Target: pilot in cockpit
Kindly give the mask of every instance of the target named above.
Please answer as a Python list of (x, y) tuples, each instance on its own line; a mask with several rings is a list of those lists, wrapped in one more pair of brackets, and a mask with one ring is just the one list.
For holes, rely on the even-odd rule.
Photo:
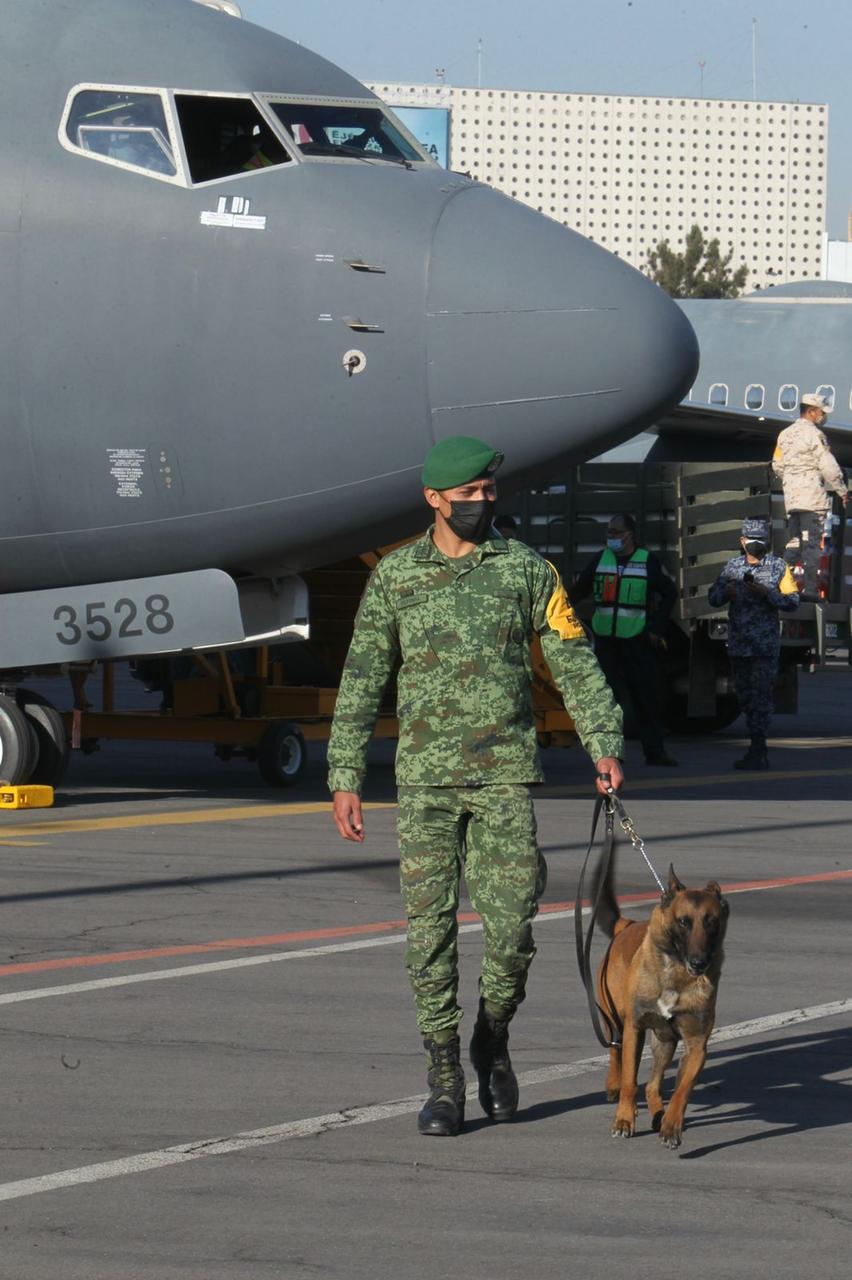
[(281, 150), (280, 144), (265, 124), (255, 124), (250, 135), (246, 140), (248, 153), (240, 168), (246, 172), (272, 166), (281, 162), (276, 156)]

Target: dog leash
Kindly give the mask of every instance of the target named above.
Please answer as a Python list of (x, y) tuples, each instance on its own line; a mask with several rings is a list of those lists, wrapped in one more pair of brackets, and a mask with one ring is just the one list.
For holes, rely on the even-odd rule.
[[(595, 994), (591, 960), (591, 947), (604, 884), (607, 878), (615, 847), (615, 818), (617, 814), (622, 829), (642, 856), (662, 894), (667, 892), (647, 854), (643, 841), (623, 804), (612, 787), (608, 785), (606, 794), (597, 796), (593, 814), (589, 844), (581, 870), (575, 899), (574, 920), (578, 966), (586, 993), (592, 1024), (597, 1038), (604, 1048), (620, 1047), (622, 1027), (619, 1020), (611, 1018), (598, 1002)], [(594, 845), (597, 827), (602, 809), (605, 815), (603, 847), (595, 899), (592, 904), (588, 930), (584, 939), (582, 917), (586, 871)], [(604, 1032), (601, 1022), (602, 1018), (606, 1025), (608, 1034)], [(608, 781), (607, 775), (601, 774), (601, 778)]]
[(618, 795), (609, 786), (607, 794), (618, 814), (621, 827), (630, 840), (634, 847), (642, 856), (661, 893), (665, 894), (667, 890), (654, 867), (645, 849), (644, 842), (636, 830), (634, 825)]

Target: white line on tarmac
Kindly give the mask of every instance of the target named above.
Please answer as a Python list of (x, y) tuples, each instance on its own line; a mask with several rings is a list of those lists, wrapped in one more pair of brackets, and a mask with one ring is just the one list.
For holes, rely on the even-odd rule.
[[(57, 996), (61, 996), (121, 986), (208, 974), (214, 972), (301, 959), (404, 943), (407, 937), (403, 932), (358, 940), (300, 949), (144, 972), (0, 994), (0, 1006)], [(539, 924), (552, 919), (562, 919), (574, 913), (570, 911), (549, 913), (538, 917)], [(459, 925), (458, 933), (481, 932), (483, 927), (481, 923)], [(584, 907), (583, 914), (587, 914), (589, 909)]]
[[(0, 1006), (137, 984), (204, 975), (217, 972), (295, 960), (320, 957), (326, 955), (405, 943), (407, 937), (403, 932), (314, 947), (155, 970), (46, 987), (34, 988), (0, 994)], [(574, 917), (573, 907), (567, 910), (543, 913), (536, 917), (536, 928), (548, 922)], [(764, 891), (778, 886), (771, 885), (757, 885), (726, 891), (727, 895)], [(458, 927), (459, 934), (481, 932), (483, 927), (481, 923), (468, 923)], [(589, 914), (589, 907), (584, 907), (581, 912), (585, 916)]]
[[(418, 1111), (423, 1103), (422, 1094), (378, 1105), (346, 1109), (238, 1134), (233, 1137), (205, 1140), (12, 1182), (0, 1184), (0, 1201), (22, 1198), (67, 1187), (91, 1183), (167, 1167), (211, 1156), (223, 1155), (344, 1128), (387, 1120)], [(816, 1006), (788, 1011), (723, 1027), (713, 1034), (711, 1044), (739, 1039), (771, 1030), (835, 1016), (852, 1011), (852, 997)], [(528, 1086), (575, 1077), (598, 1069), (608, 1064), (608, 1053), (519, 1074), (519, 1085)], [(468, 1097), (476, 1096), (476, 1085), (468, 1089)]]

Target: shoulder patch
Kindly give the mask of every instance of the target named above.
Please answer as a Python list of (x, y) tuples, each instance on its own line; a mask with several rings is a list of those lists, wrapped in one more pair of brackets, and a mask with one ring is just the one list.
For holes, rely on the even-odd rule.
[(546, 561), (555, 578), (555, 586), (546, 609), (546, 617), (549, 627), (557, 633), (564, 640), (584, 638), (585, 632), (570, 603), (559, 573), (551, 562)]

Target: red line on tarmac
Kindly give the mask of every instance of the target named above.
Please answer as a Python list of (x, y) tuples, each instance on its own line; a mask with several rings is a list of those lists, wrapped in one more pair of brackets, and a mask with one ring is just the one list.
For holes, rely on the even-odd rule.
[[(90, 967), (234, 950), (251, 949), (357, 936), (366, 936), (406, 930), (406, 919), (400, 919), (359, 925), (340, 926), (242, 938), (234, 938), (174, 946), (61, 958), (4, 965), (0, 966), (0, 976)], [(739, 892), (852, 879), (852, 869), (790, 877), (727, 883), (721, 887), (724, 892)], [(623, 904), (643, 903), (656, 900), (658, 893), (620, 895), (618, 901)], [(542, 915), (573, 910), (574, 902), (547, 904), (539, 909)], [(474, 923), (481, 919), (476, 913), (458, 913), (458, 923)]]

